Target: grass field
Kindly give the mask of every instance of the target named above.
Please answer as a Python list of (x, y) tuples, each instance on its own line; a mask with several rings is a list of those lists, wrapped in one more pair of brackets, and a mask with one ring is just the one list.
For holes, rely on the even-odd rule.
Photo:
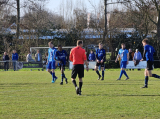
[[(21, 119), (25, 118), (30, 119), (93, 119), (106, 119), (104, 118), (113, 119), (160, 119), (160, 80), (152, 78), (150, 78), (149, 83), (149, 89), (141, 89), (140, 87), (144, 85), (144, 80), (143, 71), (126, 71), (130, 77), (130, 79), (126, 81), (124, 80), (116, 81), (119, 75), (119, 71), (105, 71), (105, 81), (98, 81), (97, 76), (94, 71), (85, 72), (84, 84), (82, 90), (82, 95), (80, 96), (76, 95), (74, 87), (69, 77), (70, 77), (71, 71), (66, 71), (66, 75), (69, 79), (69, 84), (59, 85), (60, 81), (60, 71), (56, 71), (56, 74), (59, 78), (54, 85), (51, 82), (51, 76), (45, 71), (33, 71), (35, 72), (27, 71), (19, 71), (15, 72), (9, 71), (11, 72), (0, 72), (0, 119), (14, 119), (12, 118)], [(154, 73), (160, 74), (160, 71), (154, 71)], [(125, 79), (124, 75), (121, 79)]]

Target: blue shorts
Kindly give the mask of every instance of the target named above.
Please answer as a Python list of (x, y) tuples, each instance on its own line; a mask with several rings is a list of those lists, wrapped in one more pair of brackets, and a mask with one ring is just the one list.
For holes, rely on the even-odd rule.
[(127, 62), (128, 61), (121, 61), (120, 68), (125, 68), (126, 70)]
[(53, 61), (49, 61), (48, 64), (47, 70), (48, 69), (56, 69), (55, 64), (57, 62)]

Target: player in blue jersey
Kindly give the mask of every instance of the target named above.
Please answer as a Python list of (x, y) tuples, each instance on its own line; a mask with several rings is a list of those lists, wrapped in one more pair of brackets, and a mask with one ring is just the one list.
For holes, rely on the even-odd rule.
[(62, 46), (60, 45), (58, 45), (58, 51), (56, 51), (56, 55), (55, 56), (57, 61), (58, 59), (59, 63), (60, 64), (58, 64), (60, 68), (61, 71), (61, 75), (62, 77), (60, 85), (63, 85), (63, 78), (65, 78), (66, 84), (68, 83), (67, 78), (66, 78), (64, 73), (65, 69), (65, 66), (68, 61), (68, 55), (66, 51), (62, 49)]
[(143, 40), (142, 43), (144, 47), (143, 59), (140, 61), (146, 60), (147, 62), (147, 68), (146, 68), (144, 73), (145, 75), (145, 85), (141, 88), (148, 88), (148, 82), (149, 78), (147, 77), (151, 77), (158, 78), (160, 79), (160, 75), (159, 77), (157, 74), (152, 74), (153, 67), (153, 63), (154, 59), (153, 56), (155, 52), (154, 48), (150, 45), (149, 46), (149, 42), (147, 38)]
[(95, 70), (99, 77), (98, 79), (99, 81), (101, 77), (101, 76), (98, 70), (98, 67), (101, 66), (102, 74), (102, 79), (101, 80), (104, 80), (104, 69), (105, 63), (104, 65), (106, 54), (105, 48), (104, 50), (103, 48), (103, 44), (101, 43), (99, 43), (99, 49), (96, 50), (96, 65)]
[[(48, 61), (47, 59), (48, 68), (47, 66), (48, 71), (52, 76), (52, 83), (54, 83), (56, 81), (57, 77), (55, 75), (55, 71), (53, 71), (57, 68), (55, 67), (56, 61), (54, 59), (56, 58), (54, 58), (57, 50), (58, 49), (54, 48), (54, 46), (52, 42), (53, 41), (49, 42), (48, 44), (50, 48), (48, 50)], [(52, 71), (51, 72), (51, 70), (52, 70)]]
[(115, 61), (117, 63), (118, 58), (120, 57), (121, 59), (120, 67), (121, 69), (120, 75), (118, 79), (116, 80), (121, 80), (122, 75), (124, 74), (126, 77), (125, 81), (126, 80), (130, 79), (129, 78), (125, 70), (129, 60), (129, 53), (127, 49), (125, 49), (125, 45), (123, 42), (121, 45), (122, 48), (119, 50), (117, 57)]

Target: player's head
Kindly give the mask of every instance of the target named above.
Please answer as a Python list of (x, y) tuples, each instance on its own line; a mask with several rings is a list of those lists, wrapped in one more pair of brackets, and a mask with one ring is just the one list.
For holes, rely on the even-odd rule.
[(61, 51), (62, 51), (62, 46), (60, 45), (58, 45), (58, 50)]
[(143, 46), (144, 46), (148, 44), (149, 44), (149, 42), (147, 38), (145, 38), (145, 40), (144, 38), (142, 42)]
[(77, 46), (83, 47), (83, 41), (81, 40), (77, 40)]
[(14, 53), (17, 51), (13, 50), (13, 54)]
[(101, 43), (99, 43), (99, 49), (102, 49), (103, 48), (103, 44)]
[(123, 42), (121, 45), (122, 49), (125, 49), (125, 44)]
[(50, 48), (53, 48), (54, 46), (52, 41), (51, 40), (48, 44)]
[(7, 52), (4, 52), (4, 55), (7, 55)]

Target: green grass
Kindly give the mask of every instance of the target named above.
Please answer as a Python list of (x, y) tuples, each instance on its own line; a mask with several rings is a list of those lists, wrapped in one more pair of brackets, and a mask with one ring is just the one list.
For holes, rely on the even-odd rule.
[[(127, 81), (122, 80), (120, 81), (116, 81), (119, 75), (120, 70), (114, 71), (110, 71), (106, 70), (105, 73), (105, 81), (98, 81), (97, 76), (94, 71), (85, 72), (85, 75), (82, 96), (77, 96), (73, 85), (70, 80), (71, 71), (66, 71), (66, 75), (69, 79), (69, 84), (59, 85), (60, 81), (60, 71), (56, 71), (56, 74), (59, 78), (55, 84), (51, 84), (51, 76), (45, 71), (35, 71), (33, 72), (29, 71), (25, 71), (11, 72), (13, 71), (5, 72), (0, 71), (0, 119), (14, 119), (12, 118), (21, 119), (25, 118), (30, 119), (77, 119), (102, 119), (106, 118), (111, 119), (158, 119), (160, 118), (160, 84), (160, 80), (152, 78), (150, 78), (149, 83), (149, 89), (141, 89), (140, 87), (144, 85), (144, 80), (143, 71), (126, 71), (131, 78)], [(154, 73), (160, 74), (159, 71), (154, 71)], [(124, 75), (121, 79), (125, 79)], [(78, 85), (78, 79), (77, 82)]]

